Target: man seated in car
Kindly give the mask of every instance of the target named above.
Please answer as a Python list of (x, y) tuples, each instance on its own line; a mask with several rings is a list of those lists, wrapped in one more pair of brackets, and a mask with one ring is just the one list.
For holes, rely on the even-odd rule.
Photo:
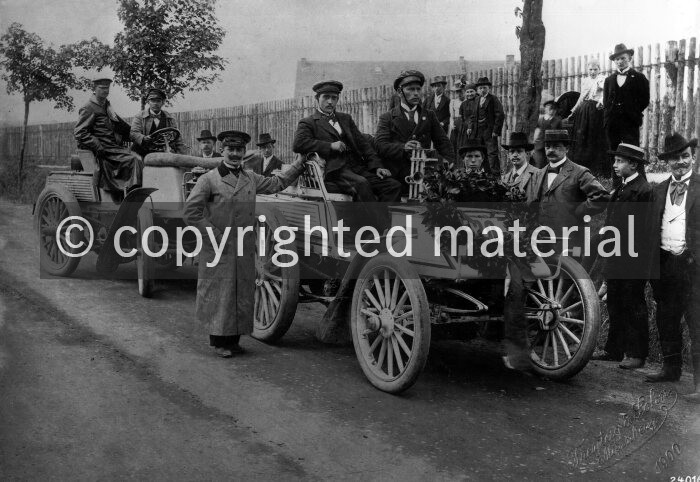
[(107, 98), (110, 90), (111, 79), (104, 77), (98, 77), (93, 80), (93, 94), (89, 101), (79, 109), (79, 118), (74, 130), (74, 135), (78, 143), (78, 148), (93, 151), (101, 167), (101, 182), (103, 187), (112, 191), (128, 190), (141, 186), (143, 166), (141, 158), (122, 145), (124, 140), (128, 138), (130, 128), (129, 124), (116, 114)]
[[(156, 88), (150, 88), (146, 96), (148, 107), (134, 117), (130, 135), (133, 150), (143, 156), (151, 152), (162, 152), (162, 148), (160, 148), (155, 144), (160, 140), (153, 137), (153, 133), (161, 129), (168, 127), (176, 127), (174, 117), (162, 108), (167, 96), (163, 90)], [(181, 153), (185, 153), (185, 147), (180, 137), (176, 137), (170, 144), (171, 152)]]

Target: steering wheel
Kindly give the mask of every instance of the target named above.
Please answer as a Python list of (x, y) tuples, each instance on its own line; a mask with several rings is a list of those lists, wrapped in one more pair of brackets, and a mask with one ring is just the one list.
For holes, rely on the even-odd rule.
[(178, 129), (174, 127), (164, 127), (166, 128), (159, 129), (150, 134), (151, 139), (150, 148), (150, 152), (172, 152), (170, 144), (180, 139), (182, 135)]

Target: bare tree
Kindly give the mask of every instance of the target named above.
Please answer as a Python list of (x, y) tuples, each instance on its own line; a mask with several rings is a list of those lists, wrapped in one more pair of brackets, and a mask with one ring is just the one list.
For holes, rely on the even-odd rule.
[(516, 28), (516, 34), (520, 42), (520, 55), (521, 59), (519, 83), (517, 92), (518, 96), (516, 126), (516, 131), (532, 134), (536, 127), (540, 108), (542, 85), (541, 67), (545, 42), (545, 28), (542, 19), (543, 0), (523, 0), (523, 8), (516, 8), (515, 12), (517, 16), (522, 18), (522, 26)]

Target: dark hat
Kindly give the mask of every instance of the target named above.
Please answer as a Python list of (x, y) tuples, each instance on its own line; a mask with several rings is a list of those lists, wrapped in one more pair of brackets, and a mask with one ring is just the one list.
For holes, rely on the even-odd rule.
[(484, 85), (492, 86), (492, 84), (488, 77), (480, 77), (475, 84), (475, 87), (478, 87)]
[(200, 136), (195, 139), (199, 141), (207, 139), (211, 139), (215, 141), (217, 140), (216, 136), (215, 136), (208, 130), (203, 130), (200, 132)]
[(458, 154), (461, 158), (466, 152), (476, 150), (481, 151), (484, 157), (484, 160), (486, 160), (487, 154), (487, 147), (477, 139), (467, 139), (458, 150)]
[(522, 132), (513, 132), (509, 134), (507, 139), (505, 143), (501, 144), (503, 148), (507, 149), (512, 148), (523, 148), (527, 150), (534, 150), (534, 145), (530, 143), (527, 134)]
[(315, 84), (312, 88), (314, 92), (318, 94), (327, 93), (334, 93), (339, 94), (343, 89), (343, 85), (341, 82), (333, 80), (329, 80), (327, 81), (322, 81)]
[(549, 100), (543, 103), (543, 107), (546, 107), (547, 105), (551, 105), (555, 108), (557, 108), (558, 105), (556, 101), (552, 100)]
[(608, 154), (615, 156), (623, 157), (627, 159), (637, 161), (642, 163), (646, 163), (645, 155), (645, 151), (641, 147), (625, 143), (620, 143), (616, 150), (609, 150)]
[(674, 133), (665, 137), (664, 142), (664, 151), (658, 154), (658, 159), (666, 159), (681, 151), (685, 150), (688, 147), (695, 148), (698, 143), (697, 139), (686, 140), (681, 134), (674, 132)]
[(564, 129), (560, 129), (556, 130), (546, 130), (545, 133), (544, 143), (553, 142), (561, 142), (566, 144), (570, 144), (570, 139), (568, 131)]
[(464, 86), (464, 90), (476, 90), (476, 86), (477, 87), (475, 83), (469, 83), (471, 84), (467, 84)]
[(277, 141), (271, 137), (271, 134), (267, 133), (263, 133), (259, 135), (259, 140), (258, 138), (257, 146), (261, 146), (272, 143), (273, 144)]
[(165, 100), (167, 97), (164, 91), (158, 88), (152, 87), (147, 92), (146, 96), (146, 100), (148, 100), (152, 98), (159, 98), (163, 100)]
[(635, 55), (634, 54), (634, 50), (632, 49), (627, 49), (626, 45), (622, 43), (615, 46), (613, 54), (609, 56), (609, 60), (613, 60), (623, 54), (627, 53), (631, 56)]
[(446, 85), (447, 83), (446, 77), (444, 76), (434, 76), (430, 84), (430, 86), (441, 84)]
[(228, 147), (244, 147), (250, 142), (251, 138), (247, 133), (240, 131), (230, 130), (232, 131), (225, 131), (218, 134), (218, 140), (222, 142), (222, 147), (230, 146)]
[(425, 82), (425, 77), (420, 71), (414, 70), (403, 70), (394, 82), (394, 90), (397, 90), (402, 87), (411, 83), (419, 83), (422, 88)]
[(113, 82), (111, 78), (104, 75), (96, 75), (92, 80), (93, 85), (104, 84), (109, 84)]

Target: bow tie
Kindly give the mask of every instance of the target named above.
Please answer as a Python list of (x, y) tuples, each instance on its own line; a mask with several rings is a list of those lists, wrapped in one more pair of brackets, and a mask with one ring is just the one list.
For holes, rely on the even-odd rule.
[(629, 75), (629, 71), (623, 72), (618, 71), (617, 74), (619, 76), (627, 76)]
[(323, 113), (323, 115), (329, 122), (333, 123), (337, 122), (337, 119), (335, 111), (329, 114)]
[(682, 204), (684, 194), (687, 190), (687, 185), (685, 181), (672, 181), (671, 184), (670, 199), (673, 204), (679, 206)]
[(550, 165), (549, 165), (547, 169), (547, 173), (550, 173), (559, 174), (560, 170), (561, 170), (561, 166), (554, 167)]

